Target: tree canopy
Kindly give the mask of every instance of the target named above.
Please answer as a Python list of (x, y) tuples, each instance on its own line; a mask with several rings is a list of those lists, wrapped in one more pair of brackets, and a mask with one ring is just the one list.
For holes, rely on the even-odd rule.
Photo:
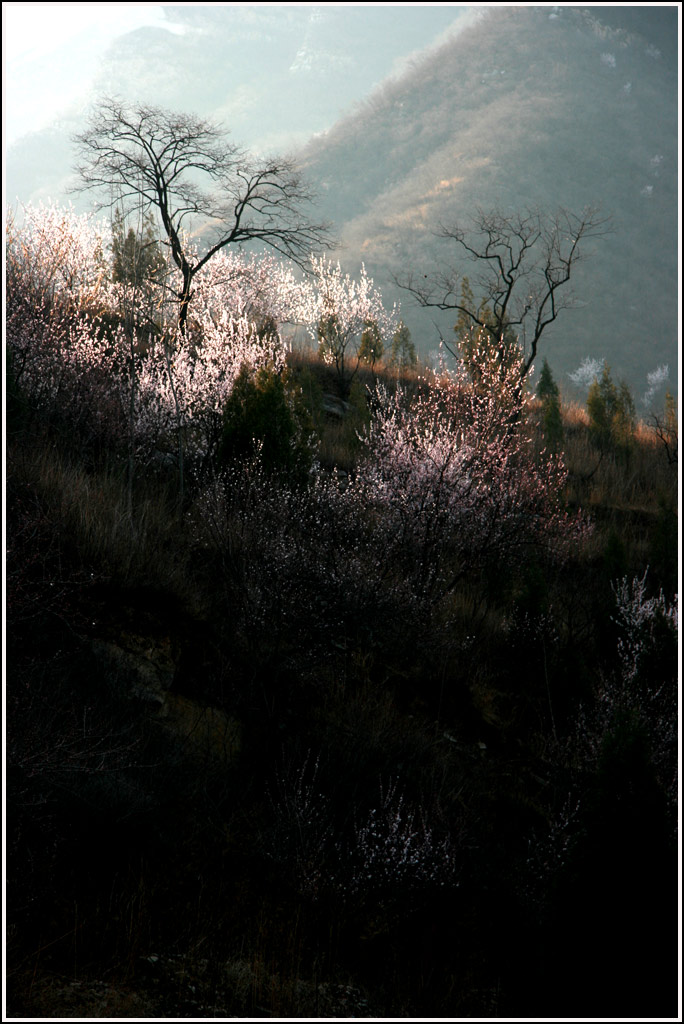
[[(130, 203), (156, 209), (173, 261), (183, 277), (178, 295), (180, 328), (184, 332), (194, 277), (215, 254), (227, 246), (259, 241), (302, 266), (314, 251), (331, 245), (328, 227), (307, 216), (316, 196), (291, 160), (283, 159), (256, 161), (227, 139), (227, 130), (212, 121), (143, 104), (128, 105), (114, 98), (103, 99), (93, 110), (85, 130), (74, 138), (80, 158), (76, 168), (80, 181), (75, 191), (95, 190), (103, 196), (101, 207), (117, 207)], [(212, 228), (215, 236), (202, 255), (194, 253), (185, 235), (192, 222), (194, 228)]]

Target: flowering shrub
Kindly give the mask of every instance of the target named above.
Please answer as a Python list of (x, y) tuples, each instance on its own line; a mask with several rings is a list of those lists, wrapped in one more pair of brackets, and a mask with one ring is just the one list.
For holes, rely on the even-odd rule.
[[(136, 458), (146, 463), (159, 448), (177, 448), (199, 458), (211, 454), (219, 440), (222, 409), (242, 368), (251, 372), (266, 367), (280, 373), (285, 366), (285, 347), (277, 330), (277, 319), (286, 315), (293, 293), (287, 272), (276, 269), (272, 260), (219, 257), (196, 282), (204, 300), (191, 335), (183, 338), (163, 324), (171, 279), (136, 290), (126, 281), (113, 282), (104, 254), (108, 242), (105, 228), (66, 210), (28, 207), (21, 227), (10, 221), (7, 238), (7, 339), (12, 354), (14, 379), (36, 408), (58, 407), (71, 418), (107, 420), (111, 441), (118, 435)], [(273, 325), (269, 331), (258, 330), (265, 317)], [(150, 320), (150, 309), (156, 310), (157, 321)]]
[(586, 357), (578, 368), (572, 373), (568, 375), (573, 383), (579, 388), (584, 390), (588, 390), (595, 379), (601, 374), (604, 364), (603, 360), (594, 358)]
[(385, 901), (390, 893), (395, 900), (407, 891), (430, 886), (442, 887), (454, 883), (456, 866), (455, 851), (449, 836), (438, 838), (428, 825), (422, 812), (408, 806), (396, 783), (392, 782), (384, 791), (381, 785), (379, 805), (371, 809), (363, 823), (356, 825), (346, 861), (348, 877), (338, 883), (344, 895), (349, 898), (373, 896)]
[(244, 318), (259, 326), (270, 323), (275, 325), (292, 322), (297, 316), (300, 286), (296, 281), (291, 270), (268, 253), (247, 255), (239, 252), (223, 251), (216, 254), (205, 266), (195, 282), (190, 327), (202, 335), (210, 322), (217, 325), (227, 317), (239, 319)]
[(156, 340), (140, 361), (140, 377), (141, 399), (152, 418), (147, 427), (152, 434), (155, 424), (166, 434), (181, 433), (191, 455), (201, 457), (213, 454), (220, 437), (222, 411), (242, 368), (254, 373), (263, 367), (281, 372), (285, 365), (285, 349), (277, 335), (260, 335), (254, 324), (244, 316), (236, 318), (224, 313), (216, 324), (209, 321), (204, 324), (200, 342), (194, 343), (176, 333), (172, 339), (163, 338)]
[(423, 811), (409, 805), (400, 791), (396, 780), (380, 790), (378, 803), (348, 829), (336, 827), (332, 800), (323, 792), (319, 776), (320, 756), (313, 761), (310, 750), (301, 766), (285, 762), (276, 775), (276, 784), (269, 792), (272, 820), (263, 838), (265, 852), (285, 873), (300, 894), (314, 900), (330, 894), (352, 905), (373, 902), (386, 908), (413, 893), (430, 888), (442, 888), (456, 884), (457, 861), (456, 850), (449, 835), (438, 836), (429, 824)]
[(647, 374), (648, 389), (644, 395), (642, 401), (645, 406), (650, 406), (658, 390), (669, 381), (669, 366), (666, 364), (661, 364), (655, 369)]
[(29, 206), (23, 209), (23, 221), (20, 226), (14, 216), (8, 216), (6, 236), (6, 336), (15, 383), (27, 396), (34, 407), (47, 411), (59, 408), (80, 423), (92, 417), (102, 426), (115, 409), (116, 402), (112, 403), (110, 378), (115, 366), (114, 348), (97, 328), (97, 318), (112, 300), (106, 274), (104, 229), (87, 218), (55, 207)]
[(381, 385), (373, 396), (374, 416), (364, 440), (368, 456), (359, 473), (368, 498), (379, 511), (397, 542), (397, 558), (408, 559), (417, 591), (429, 599), (450, 592), (464, 575), (478, 571), (493, 560), (499, 565), (515, 563), (530, 545), (541, 547), (546, 554), (560, 555), (568, 542), (581, 538), (584, 528), (582, 520), (565, 513), (561, 498), (567, 474), (561, 457), (544, 454), (535, 458), (525, 424), (529, 397), (522, 391), (517, 367), (502, 367), (486, 363), (476, 384), (462, 368), (454, 373), (443, 372), (426, 379), (420, 393), (410, 402), (400, 388), (391, 393)]
[(299, 282), (271, 256), (246, 256), (229, 252), (217, 254), (196, 277), (192, 316), (185, 332), (178, 332), (172, 300), (180, 286), (178, 271), (168, 265), (139, 287), (125, 274), (113, 272), (104, 254), (110, 245), (111, 229), (56, 207), (26, 208), (21, 228), (10, 220), (7, 241), (8, 285), (7, 335), (13, 358), (14, 380), (36, 406), (58, 405), (71, 416), (77, 409), (81, 420), (91, 411), (97, 420), (106, 421), (111, 440), (118, 434), (132, 456), (146, 465), (159, 450), (177, 453), (182, 474), (183, 459), (205, 460), (215, 454), (220, 439), (222, 411), (240, 372), (256, 375), (261, 370), (282, 374), (287, 349), (278, 329), (283, 322), (304, 323), (316, 337), (323, 317), (335, 316), (335, 344), (327, 353), (343, 372), (345, 351), (372, 320), (380, 338), (389, 339), (396, 325), (363, 268), (358, 282), (324, 260), (313, 260), (314, 284)]
[(616, 623), (620, 632), (618, 643), (618, 654), (621, 662), (623, 679), (629, 685), (637, 679), (643, 663), (653, 654), (657, 647), (668, 634), (675, 642), (678, 631), (678, 606), (676, 596), (673, 604), (668, 604), (662, 591), (656, 596), (646, 597), (647, 570), (641, 579), (635, 578), (630, 581), (625, 577), (612, 586), (616, 604)]
[(386, 311), (380, 293), (362, 265), (359, 278), (355, 280), (343, 273), (339, 263), (335, 264), (325, 258), (311, 257), (312, 281), (299, 288), (295, 314), (298, 321), (305, 325), (312, 339), (318, 346), (321, 355), (336, 368), (340, 378), (344, 379), (347, 358), (354, 353), (357, 357), (361, 337), (368, 324), (373, 323), (380, 345), (388, 347), (398, 326), (396, 310)]
[[(220, 478), (210, 496), (206, 532), (220, 522), (218, 546), (235, 553), (235, 541), (224, 534), (240, 525), (253, 579), (239, 572), (247, 616), (253, 624), (275, 614), (275, 622), (301, 630), (302, 615), (291, 612), (306, 594), (314, 634), (334, 613), (343, 630), (371, 631), (384, 614), (396, 624), (422, 621), (465, 575), (474, 576), (489, 564), (513, 564), (532, 543), (556, 554), (579, 533), (577, 522), (564, 514), (559, 500), (567, 474), (560, 457), (534, 457), (525, 425), (528, 400), (515, 359), (499, 363), (493, 351), (481, 360), (476, 379), (463, 368), (430, 376), (414, 399), (379, 387), (373, 398), (374, 414), (364, 440), (367, 458), (346, 487), (320, 475), (302, 495), (282, 480), (278, 487), (248, 467), (229, 480), (233, 495), (225, 508), (228, 477)], [(303, 319), (315, 333), (327, 311), (334, 311), (340, 358), (371, 319), (384, 339), (397, 327), (363, 269), (358, 283), (325, 260), (313, 260), (314, 285), (296, 285), (290, 273), (278, 270), (273, 261), (227, 255), (215, 258), (195, 282), (203, 297), (184, 335), (162, 326), (148, 333), (116, 317), (122, 284), (111, 284), (102, 263), (103, 237), (87, 220), (52, 213), (30, 216), (26, 243), (16, 231), (9, 240), (13, 274), (8, 297), (8, 334), (15, 378), (36, 404), (56, 404), (72, 418), (89, 419), (144, 466), (160, 452), (178, 460), (182, 482), (183, 460), (206, 461), (219, 450), (225, 408), (240, 376), (283, 375), (287, 350), (277, 330), (279, 318)], [(93, 312), (93, 295), (97, 295), (99, 313)]]
[(105, 256), (107, 230), (105, 226), (96, 224), (86, 215), (78, 215), (70, 208), (65, 210), (53, 205), (28, 205), (22, 209), (22, 224), (18, 224), (15, 215), (8, 215), (6, 230), (7, 294), (12, 303), (29, 302), (35, 309), (50, 310), (58, 309), (62, 315), (66, 312), (94, 312), (108, 303), (108, 280)]
[(638, 750), (638, 760), (649, 781), (655, 778), (666, 800), (673, 825), (676, 829), (678, 801), (678, 713), (678, 607), (676, 598), (671, 605), (662, 593), (648, 598), (645, 572), (642, 577), (624, 578), (614, 583), (617, 667), (614, 671), (601, 674), (591, 701), (580, 707), (574, 732), (566, 741), (575, 786), (589, 786), (617, 754)]
[(648, 597), (646, 572), (642, 577), (625, 577), (614, 583), (617, 668), (600, 675), (593, 694), (580, 708), (572, 732), (558, 745), (559, 765), (567, 758), (563, 771), (557, 777), (558, 786), (568, 786), (565, 804), (554, 809), (546, 830), (532, 835), (527, 871), (520, 876), (526, 896), (542, 909), (555, 888), (577, 872), (586, 871), (588, 843), (594, 843), (614, 871), (613, 861), (608, 859), (604, 829), (619, 850), (620, 871), (626, 861), (625, 901), (643, 884), (647, 854), (670, 836), (677, 837), (679, 798), (678, 785), (677, 600), (670, 604), (662, 593)]
[(288, 478), (270, 479), (256, 461), (229, 464), (197, 499), (191, 518), (199, 547), (212, 553), (212, 563), (230, 594), (234, 629), (255, 657), (284, 656), (289, 649), (314, 653), (335, 643), (372, 643), (374, 651), (398, 651), (437, 643), (435, 629), (449, 613), (449, 597), (464, 579), (477, 584), (490, 567), (517, 569), (532, 546), (542, 561), (562, 558), (569, 545), (581, 541), (587, 528), (581, 518), (566, 513), (561, 503), (566, 471), (560, 457), (534, 454), (525, 423), (526, 399), (512, 370), (497, 382), (496, 395), (465, 374), (444, 374), (427, 379), (413, 401), (400, 390), (376, 389), (370, 426), (363, 436), (365, 455), (354, 474), (343, 483), (333, 474), (313, 473), (307, 487), (299, 488)]
[(348, 638), (372, 640), (377, 647), (397, 641), (416, 617), (415, 602), (409, 587), (391, 562), (384, 524), (368, 514), (362, 486), (345, 486), (333, 475), (314, 473), (307, 487), (292, 486), (289, 479), (269, 476), (259, 458), (228, 464), (197, 498), (189, 517), (198, 549), (207, 551), (231, 604), (231, 622), (236, 641), (248, 645), (251, 657), (260, 660), (278, 656), (280, 666), (286, 665), (289, 651), (301, 663), (337, 645), (345, 645)]

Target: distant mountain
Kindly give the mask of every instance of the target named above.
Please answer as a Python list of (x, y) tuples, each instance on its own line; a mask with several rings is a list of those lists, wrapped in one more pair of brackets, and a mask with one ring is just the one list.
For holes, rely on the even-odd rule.
[[(404, 74), (387, 82), (324, 136), (313, 139), (300, 156), (310, 177), (319, 185), (323, 213), (337, 224), (344, 245), (341, 260), (352, 268), (362, 260), (387, 298), (399, 298), (418, 347), (425, 353), (438, 343), (433, 319), (447, 336), (456, 317), (411, 307), (409, 296), (391, 287), (391, 275), (408, 269), (427, 274), (457, 254), (433, 234), (440, 223), (467, 222), (474, 208), (516, 210), (531, 206), (576, 210), (595, 204), (612, 219), (612, 234), (591, 244), (593, 255), (574, 272), (572, 282), (578, 308), (565, 312), (545, 333), (542, 348), (566, 394), (570, 389), (568, 374), (587, 358), (607, 359), (615, 377), (628, 379), (638, 398), (646, 389), (646, 374), (662, 363), (670, 366), (671, 390), (676, 391), (678, 352), (677, 323), (678, 113), (677, 8), (519, 8), (495, 7), (482, 13), (477, 22), (443, 45), (425, 52)], [(461, 265), (472, 276), (472, 264)]]
[(167, 22), (125, 33), (112, 44), (78, 105), (69, 107), (51, 128), (25, 135), (6, 151), (6, 198), (66, 200), (74, 153), (70, 143), (95, 95), (107, 93), (221, 119), (231, 128), (233, 140), (254, 150), (284, 151), (299, 145), (301, 162), (319, 189), (321, 216), (335, 223), (344, 246), (339, 255), (351, 272), (363, 261), (388, 300), (399, 300), (419, 351), (425, 355), (437, 345), (438, 331), (450, 333), (455, 317), (412, 308), (408, 296), (391, 285), (392, 274), (410, 269), (426, 274), (455, 254), (433, 236), (437, 224), (468, 220), (475, 207), (520, 210), (530, 205), (577, 210), (595, 204), (612, 217), (612, 234), (592, 244), (593, 255), (572, 276), (578, 308), (564, 313), (546, 332), (542, 347), (560, 384), (569, 391), (569, 374), (586, 358), (607, 359), (616, 377), (626, 377), (638, 397), (646, 391), (646, 373), (669, 363), (671, 387), (675, 391), (678, 359), (677, 316), (678, 120), (677, 7), (392, 7), (245, 5), (164, 7)]
[[(253, 151), (283, 153), (305, 144), (311, 136), (330, 127), (353, 102), (363, 99), (382, 79), (404, 67), (407, 58), (474, 16), (470, 9), (457, 6), (416, 6), (393, 10), (384, 7), (256, 5), (247, 4), (168, 6), (163, 9), (166, 20), (120, 34), (103, 53), (94, 78), (87, 77), (93, 62), (77, 49), (87, 41), (67, 43), (56, 55), (55, 66), (71, 68), (71, 86), (80, 61), (87, 66), (78, 103), (66, 101), (57, 125), (22, 135), (9, 147), (6, 156), (6, 192), (9, 202), (64, 197), (74, 158), (69, 137), (81, 129), (85, 115), (97, 95), (105, 94), (213, 118), (226, 124), (235, 143)], [(32, 80), (25, 67), (20, 81), (8, 83), (6, 103), (12, 103), (12, 89)], [(52, 110), (56, 83), (48, 105)]]

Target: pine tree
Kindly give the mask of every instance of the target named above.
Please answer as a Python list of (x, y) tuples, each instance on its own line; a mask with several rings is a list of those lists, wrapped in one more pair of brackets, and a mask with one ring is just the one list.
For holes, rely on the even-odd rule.
[(223, 464), (252, 458), (258, 454), (263, 468), (270, 473), (287, 473), (291, 481), (305, 482), (312, 466), (311, 424), (299, 390), (292, 386), (286, 374), (262, 367), (255, 374), (245, 365), (238, 376), (223, 411), (221, 440), (219, 446), (219, 461)]
[(461, 301), (458, 318), (454, 327), (454, 332), (457, 336), (458, 354), (463, 361), (473, 381), (477, 382), (481, 375), (481, 364), (484, 358), (488, 363), (495, 362), (501, 366), (512, 367), (519, 359), (521, 351), (516, 334), (504, 316), (503, 325), (497, 325), (497, 319), (486, 301), (476, 302), (468, 277), (463, 277), (461, 284)]
[(417, 361), (415, 347), (411, 337), (410, 330), (401, 320), (393, 336), (392, 343), (390, 361), (392, 365), (402, 370), (415, 365)]
[(371, 320), (367, 322), (361, 337), (359, 352), (359, 359), (369, 364), (372, 368), (377, 361), (381, 359), (384, 352), (384, 346), (380, 332), (377, 323)]
[(157, 238), (154, 219), (151, 213), (144, 215), (140, 231), (136, 232), (133, 227), (126, 228), (126, 218), (121, 208), (116, 207), (112, 224), (112, 278), (115, 283), (126, 283), (138, 289), (148, 287), (160, 279), (164, 262)]
[(612, 451), (619, 456), (628, 456), (632, 446), (636, 420), (634, 402), (628, 385), (623, 381), (616, 385), (612, 378), (609, 365), (605, 361), (601, 376), (595, 378), (590, 388), (587, 400), (587, 409), (590, 421), (589, 431), (592, 442), (603, 451)]
[(557, 450), (561, 447), (563, 439), (563, 425), (559, 389), (553, 377), (548, 361), (544, 359), (542, 369), (537, 387), (537, 395), (541, 402), (542, 408), (542, 428), (548, 447), (552, 450)]
[(553, 377), (548, 361), (544, 358), (542, 369), (537, 387), (537, 396), (543, 401), (550, 399), (559, 398), (559, 389)]

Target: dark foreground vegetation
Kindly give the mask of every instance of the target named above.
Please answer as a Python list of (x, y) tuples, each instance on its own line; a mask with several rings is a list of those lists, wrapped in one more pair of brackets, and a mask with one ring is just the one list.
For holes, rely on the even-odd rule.
[[(7, 470), (7, 977), (9, 1016), (212, 1017), (676, 1016), (677, 1009), (677, 427), (663, 415), (657, 430), (630, 422), (607, 373), (590, 412), (557, 404), (550, 382), (539, 400), (504, 405), (514, 392), (503, 389), (492, 406), (486, 371), (440, 381), (379, 362), (345, 381), (322, 359), (289, 355), (287, 369), (238, 374), (212, 449), (144, 449), (121, 413), (74, 399), (71, 381), (40, 394), (28, 367), (27, 322), (49, 342), (62, 299), (52, 291), (39, 327), (19, 302), (30, 290), (25, 276), (10, 280)], [(97, 323), (113, 349), (120, 324), (112, 312)], [(446, 427), (459, 445), (443, 450)]]

